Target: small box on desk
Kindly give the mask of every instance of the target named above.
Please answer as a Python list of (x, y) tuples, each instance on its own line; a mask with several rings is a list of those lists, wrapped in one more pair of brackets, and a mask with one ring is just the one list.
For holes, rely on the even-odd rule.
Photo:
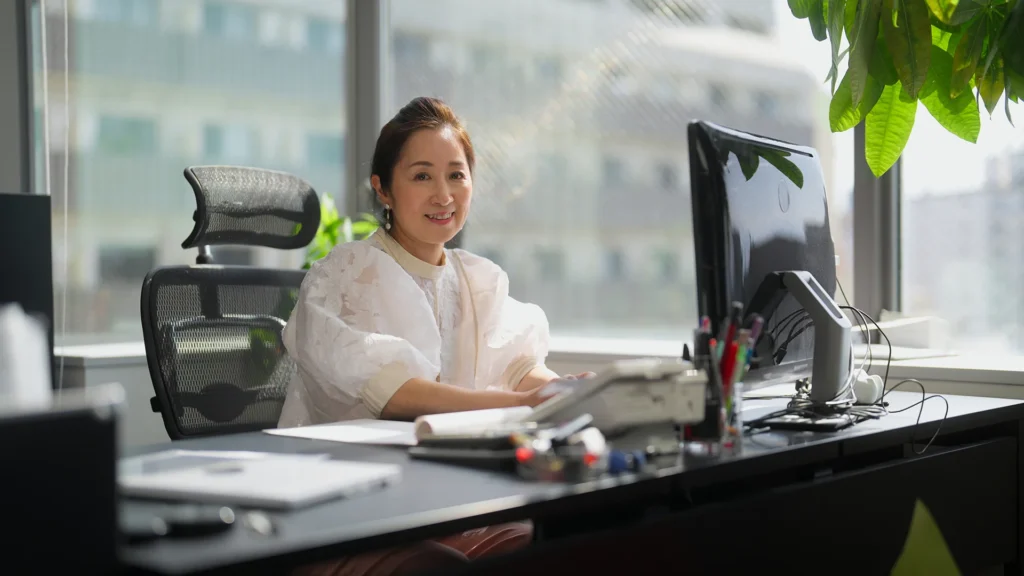
[(5, 500), (4, 521), (13, 540), (5, 541), (2, 563), (31, 573), (62, 574), (110, 574), (117, 570), (116, 425), (120, 396), (113, 389), (62, 399), (59, 407), (44, 411), (0, 413), (0, 492)]

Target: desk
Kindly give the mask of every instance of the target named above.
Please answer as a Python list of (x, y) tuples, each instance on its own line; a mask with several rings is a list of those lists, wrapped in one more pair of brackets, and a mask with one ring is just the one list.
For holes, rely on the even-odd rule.
[[(813, 570), (800, 559), (827, 561), (828, 573), (886, 573), (900, 551), (915, 499), (921, 497), (932, 510), (965, 574), (1005, 562), (1021, 573), (1024, 502), (1019, 496), (1024, 445), (1024, 403), (1013, 400), (949, 396), (949, 414), (935, 443), (923, 457), (912, 456), (906, 445), (912, 434), (926, 442), (943, 416), (942, 401), (927, 401), (921, 426), (915, 426), (917, 408), (831, 434), (769, 432), (746, 438), (741, 454), (717, 461), (687, 461), (646, 476), (603, 480), (579, 485), (529, 484), (510, 476), (412, 460), (401, 449), (324, 442), (255, 433), (178, 442), (176, 448), (329, 453), (336, 458), (401, 464), (404, 474), (401, 484), (373, 494), (273, 516), (278, 535), (265, 538), (242, 529), (200, 540), (169, 540), (121, 548), (123, 561), (132, 569), (157, 573), (277, 573), (290, 566), (456, 532), (473, 527), (528, 518), (535, 520), (540, 541), (528, 551), (467, 567), (466, 573), (519, 574), (559, 566), (568, 573), (657, 566), (659, 573), (722, 571), (771, 566), (787, 573)], [(739, 527), (742, 544), (704, 536), (711, 525), (718, 535), (725, 524)], [(894, 392), (887, 397), (895, 409), (921, 400), (918, 393)], [(763, 401), (764, 410), (776, 409), (783, 401)], [(123, 506), (140, 507), (148, 504), (130, 501)]]

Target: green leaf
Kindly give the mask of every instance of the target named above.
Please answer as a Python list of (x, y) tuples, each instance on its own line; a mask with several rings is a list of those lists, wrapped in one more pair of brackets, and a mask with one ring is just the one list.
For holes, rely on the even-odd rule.
[(757, 170), (759, 165), (759, 158), (754, 152), (744, 145), (743, 149), (736, 149), (732, 151), (736, 156), (742, 172), (746, 180), (748, 181), (753, 177)]
[(953, 26), (959, 26), (969, 21), (979, 14), (985, 11), (988, 6), (992, 3), (991, 0), (961, 0), (954, 14), (948, 23)]
[(928, 8), (923, 0), (886, 0), (881, 20), (887, 46), (892, 56), (899, 79), (909, 95), (916, 99), (926, 79), (931, 55), (931, 26)]
[(853, 35), (857, 20), (858, 7), (860, 3), (860, 0), (847, 0), (844, 11), (844, 27), (848, 43), (852, 46), (853, 44)]
[(821, 41), (827, 39), (827, 31), (824, 13), (824, 2), (827, 0), (816, 0), (812, 5), (812, 10), (808, 18), (813, 35), (816, 40)]
[(804, 176), (798, 166), (786, 157), (788, 153), (778, 150), (767, 148), (758, 148), (759, 155), (776, 168), (790, 180), (799, 188), (802, 188), (804, 183)]
[(831, 80), (831, 93), (835, 93), (838, 70), (838, 66), (841, 58), (840, 53), (840, 45), (842, 40), (844, 23), (845, 9), (846, 0), (828, 0), (828, 36), (831, 44), (832, 54), (832, 62), (829, 76)]
[(876, 43), (869, 66), (869, 74), (876, 80), (882, 84), (887, 85), (896, 84), (900, 79), (893, 64), (893, 60), (883, 39), (879, 38)]
[[(1004, 62), (1004, 69), (1012, 72), (1020, 77), (1024, 77), (1024, 1), (1018, 0), (1006, 21), (999, 37), (999, 44)], [(1014, 83), (1014, 91), (1019, 96), (1024, 96), (1024, 86)]]
[(853, 106), (858, 106), (865, 91), (869, 69), (878, 34), (879, 17), (883, 0), (859, 0), (857, 14), (851, 46), (849, 69), (852, 100)]
[(894, 576), (905, 576), (925, 574), (932, 576), (960, 576), (960, 571), (934, 518), (922, 501), (916, 500), (914, 509), (907, 535), (902, 551), (890, 574)]
[(930, 8), (932, 13), (943, 22), (949, 24), (956, 10), (960, 0), (927, 0), (928, 7)]
[(954, 52), (953, 63), (953, 70), (951, 80), (951, 96), (955, 98), (961, 94), (968, 86), (972, 77), (974, 76), (984, 47), (987, 25), (987, 19), (980, 19), (965, 31)]
[(794, 17), (801, 19), (808, 18), (811, 14), (814, 8), (814, 4), (821, 1), (819, 0), (788, 0), (789, 7)]
[(1004, 60), (1004, 77), (1007, 87), (1007, 91), (1012, 101), (1016, 103), (1021, 96), (1024, 95), (1024, 77), (1017, 74), (1012, 70), (1007, 67)]
[(976, 74), (976, 80), (979, 94), (991, 118), (991, 116), (1005, 87), (1003, 73), (1003, 59), (996, 54), (997, 50), (994, 46), (990, 51), (987, 65), (983, 68), (979, 68)]
[(910, 97), (902, 87), (901, 82), (893, 85), (884, 87), (878, 101), (868, 114), (865, 121), (865, 154), (868, 165), (874, 175), (879, 178), (896, 162), (906, 145), (913, 127), (917, 108), (917, 101)]
[(957, 98), (951, 98), (949, 86), (952, 69), (952, 56), (938, 46), (933, 46), (931, 64), (926, 83), (922, 90), (920, 100), (935, 120), (946, 129), (957, 136), (972, 143), (976, 143), (980, 130), (981, 122), (977, 103), (970, 92), (961, 93)]
[(1012, 95), (1008, 86), (1007, 88), (1004, 100), (1004, 109), (1006, 117), (1008, 121), (1011, 125), (1015, 127), (1010, 110), (1010, 103)]
[(850, 85), (850, 75), (847, 71), (830, 103), (829, 112), (830, 128), (832, 132), (843, 132), (858, 125), (876, 103), (882, 91), (882, 85), (870, 75), (867, 78), (865, 92), (858, 106), (854, 107), (852, 103), (852, 93)]

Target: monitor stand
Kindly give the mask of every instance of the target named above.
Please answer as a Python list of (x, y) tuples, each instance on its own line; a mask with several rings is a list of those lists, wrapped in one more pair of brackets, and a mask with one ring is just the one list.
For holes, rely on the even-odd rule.
[(852, 325), (836, 303), (808, 271), (783, 271), (770, 274), (765, 278), (751, 302), (750, 310), (763, 310), (766, 318), (777, 308), (786, 294), (791, 294), (811, 318), (815, 336), (810, 393), (811, 411), (829, 413), (835, 412), (831, 403), (851, 392), (850, 374), (852, 370), (851, 357)]

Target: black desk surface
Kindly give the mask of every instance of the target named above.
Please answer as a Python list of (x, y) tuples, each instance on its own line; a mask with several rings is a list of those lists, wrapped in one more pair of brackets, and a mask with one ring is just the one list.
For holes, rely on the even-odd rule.
[[(667, 481), (693, 486), (701, 486), (864, 451), (900, 445), (913, 439), (925, 443), (942, 420), (945, 407), (940, 399), (926, 401), (920, 425), (916, 427), (918, 408), (860, 424), (837, 433), (775, 432), (755, 434), (745, 439), (741, 453), (716, 461), (688, 462), (650, 475), (602, 480), (579, 485), (531, 484), (507, 475), (413, 460), (400, 448), (336, 443), (253, 433), (176, 442), (173, 448), (204, 450), (245, 450), (298, 453), (328, 453), (339, 459), (400, 464), (404, 468), (402, 482), (385, 490), (348, 500), (339, 500), (292, 512), (271, 514), (277, 534), (267, 537), (241, 527), (222, 535), (192, 540), (165, 540), (121, 548), (122, 558), (130, 567), (161, 573), (173, 574), (235, 567), (242, 571), (270, 558), (307, 561), (449, 534), (470, 528), (515, 520), (561, 516), (664, 489)], [(1024, 419), (1024, 403), (1016, 400), (946, 395), (950, 412), (941, 426), (942, 434)], [(785, 400), (745, 401), (745, 414), (748, 418), (784, 406)], [(921, 400), (921, 393), (896, 391), (889, 394), (890, 409), (900, 409)], [(154, 504), (126, 500), (123, 508), (138, 511)], [(170, 444), (131, 449), (126, 455), (166, 449)]]

